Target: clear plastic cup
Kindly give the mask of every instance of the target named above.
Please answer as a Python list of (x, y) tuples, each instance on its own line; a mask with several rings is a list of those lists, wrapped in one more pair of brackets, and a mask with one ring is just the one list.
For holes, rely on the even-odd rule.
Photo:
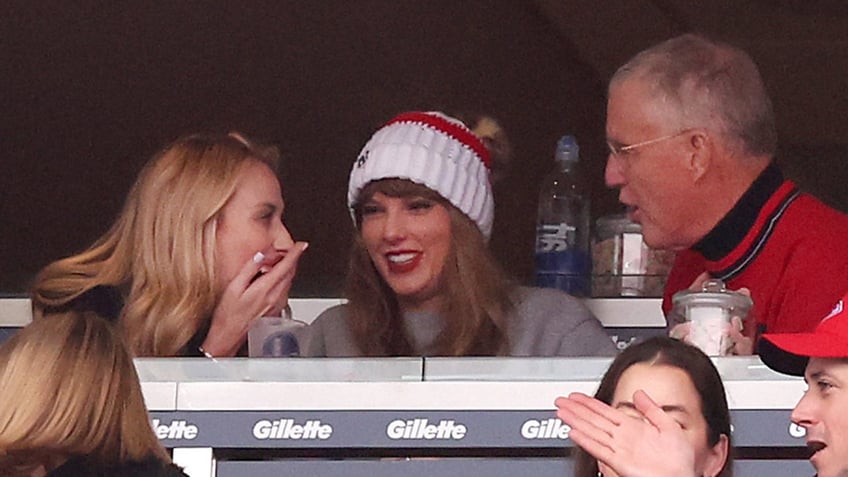
[(261, 317), (254, 320), (248, 331), (248, 352), (250, 357), (291, 357), (300, 355), (300, 343), (302, 334), (306, 327), (306, 323), (286, 317)]

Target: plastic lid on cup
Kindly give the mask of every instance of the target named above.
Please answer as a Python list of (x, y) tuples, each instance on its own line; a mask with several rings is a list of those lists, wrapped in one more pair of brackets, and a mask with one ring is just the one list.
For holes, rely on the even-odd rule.
[[(673, 295), (672, 300), (674, 310), (682, 311), (690, 307), (697, 306), (705, 306), (722, 308), (730, 311), (733, 316), (738, 316), (744, 319), (753, 307), (753, 300), (745, 294), (730, 290), (727, 290), (723, 281), (718, 279), (711, 279), (704, 283), (701, 291), (685, 290), (678, 292)], [(685, 313), (681, 313), (681, 317), (685, 317)]]

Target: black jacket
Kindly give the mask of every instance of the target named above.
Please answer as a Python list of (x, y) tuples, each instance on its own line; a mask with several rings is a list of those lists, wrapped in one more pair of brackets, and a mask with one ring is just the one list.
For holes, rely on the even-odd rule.
[[(124, 297), (118, 288), (110, 285), (98, 285), (88, 290), (78, 297), (60, 306), (52, 307), (45, 307), (45, 314), (71, 311), (84, 312), (92, 312), (112, 323), (117, 323), (124, 306)], [(209, 325), (207, 321), (205, 326), (201, 328), (178, 353), (178, 356), (187, 357), (204, 357), (204, 354), (198, 350), (205, 340)], [(246, 349), (240, 355), (247, 356)]]
[(167, 464), (157, 459), (152, 458), (137, 462), (129, 462), (112, 467), (102, 467), (94, 465), (83, 457), (76, 457), (69, 460), (59, 467), (48, 473), (45, 477), (188, 477), (180, 468), (173, 464)]

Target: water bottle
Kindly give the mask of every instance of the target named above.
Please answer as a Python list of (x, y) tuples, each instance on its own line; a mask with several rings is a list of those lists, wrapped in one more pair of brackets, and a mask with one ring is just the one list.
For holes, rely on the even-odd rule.
[(556, 167), (544, 180), (540, 192), (536, 237), (535, 258), (536, 282), (537, 286), (560, 289), (575, 296), (589, 296), (590, 290), (591, 257), (590, 252), (590, 215), (589, 200), (582, 180), (576, 168), (579, 157), (579, 148), (574, 137), (567, 134), (558, 141), (555, 155)]

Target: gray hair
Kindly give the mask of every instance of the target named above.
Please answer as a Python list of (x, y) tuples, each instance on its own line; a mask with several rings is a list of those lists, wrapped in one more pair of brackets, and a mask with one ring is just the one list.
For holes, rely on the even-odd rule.
[(758, 69), (749, 55), (740, 49), (696, 34), (684, 34), (642, 51), (618, 69), (611, 79), (610, 88), (630, 78), (645, 81), (653, 90), (654, 99), (665, 103), (678, 114), (683, 127), (707, 127), (720, 133), (730, 145), (735, 145), (744, 154), (773, 156), (777, 146), (777, 136), (773, 108)]

